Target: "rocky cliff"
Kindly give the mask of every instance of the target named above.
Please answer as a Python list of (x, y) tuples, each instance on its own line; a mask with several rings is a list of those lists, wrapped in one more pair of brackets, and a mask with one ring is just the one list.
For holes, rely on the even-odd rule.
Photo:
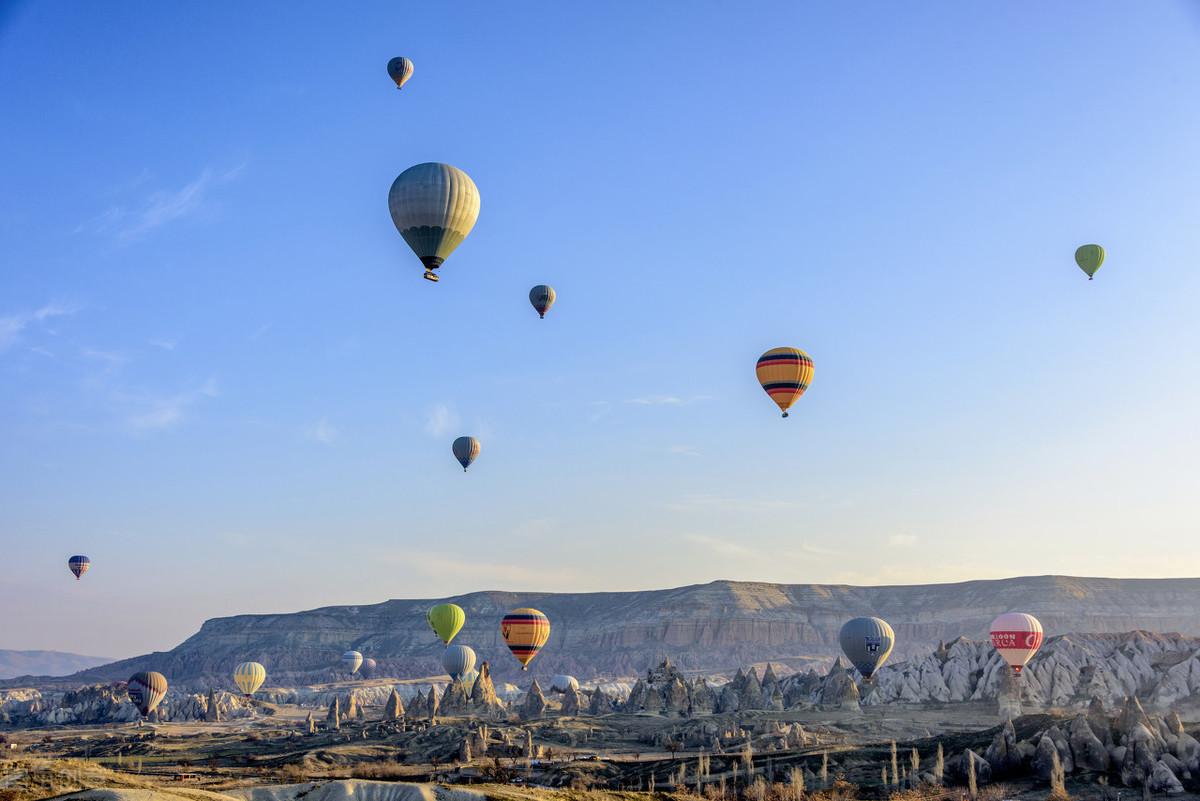
[(530, 668), (539, 675), (566, 673), (582, 678), (632, 676), (668, 655), (680, 670), (714, 672), (769, 660), (798, 669), (816, 657), (827, 662), (836, 652), (840, 624), (854, 615), (878, 615), (890, 621), (898, 637), (896, 657), (919, 654), (957, 637), (983, 639), (993, 616), (1015, 608), (1038, 615), (1049, 635), (1058, 632), (1120, 632), (1138, 629), (1200, 635), (1200, 579), (1110, 579), (1043, 576), (951, 584), (866, 587), (839, 585), (785, 585), (723, 581), (668, 590), (613, 593), (531, 593), (481, 592), (445, 599), (393, 600), (370, 606), (331, 607), (289, 614), (238, 616), (208, 620), (196, 634), (171, 651), (125, 660), (77, 674), (70, 681), (112, 681), (142, 669), (160, 670), (181, 688), (205, 679), (226, 677), (236, 662), (252, 658), (268, 666), (269, 683), (314, 681), (333, 677), (339, 653), (351, 647), (378, 661), (378, 676), (414, 677), (440, 674), (441, 647), (424, 622), (427, 607), (442, 600), (458, 603), (467, 611), (467, 623), (455, 642), (467, 643), (492, 664), (495, 676), (509, 679), (520, 673), (500, 638), (498, 621), (508, 609), (529, 605), (545, 611), (553, 623), (552, 636)]

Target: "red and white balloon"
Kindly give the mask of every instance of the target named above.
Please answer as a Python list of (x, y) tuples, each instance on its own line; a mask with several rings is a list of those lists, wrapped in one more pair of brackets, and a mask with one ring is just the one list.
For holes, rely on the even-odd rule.
[(1020, 674), (1023, 667), (1031, 660), (1042, 644), (1043, 640), (1043, 630), (1039, 621), (1030, 614), (1011, 612), (1000, 615), (991, 623), (990, 633), (992, 644), (1016, 675)]

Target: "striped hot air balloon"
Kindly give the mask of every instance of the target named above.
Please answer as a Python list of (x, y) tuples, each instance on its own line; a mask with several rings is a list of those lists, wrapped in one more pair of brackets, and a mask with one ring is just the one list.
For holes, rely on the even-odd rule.
[(535, 309), (539, 313), (539, 317), (544, 319), (546, 313), (553, 305), (556, 299), (556, 294), (554, 289), (547, 285), (537, 285), (530, 290), (529, 297), (531, 303)]
[(759, 357), (756, 368), (757, 377), (762, 387), (781, 410), (784, 418), (788, 417), (788, 410), (805, 392), (812, 380), (814, 369), (812, 360), (804, 351), (791, 347), (778, 347), (770, 350)]
[(480, 197), (477, 187), (466, 173), (450, 165), (441, 163), (424, 163), (410, 167), (396, 178), (390, 189), (388, 202), (393, 224), (426, 268), (424, 278), (436, 282), (439, 276), (434, 272), (468, 235), (476, 223), (480, 208)]
[(85, 555), (74, 555), (69, 558), (68, 562), (68, 566), (70, 570), (75, 576), (79, 580), (83, 574), (87, 572), (90, 568), (90, 558)]
[(452, 445), (452, 453), (462, 466), (465, 473), (468, 468), (479, 455), (481, 448), (479, 440), (474, 437), (468, 436), (461, 436), (454, 441)]
[(387, 72), (389, 76), (395, 83), (398, 90), (403, 88), (404, 84), (412, 77), (414, 70), (414, 66), (412, 61), (405, 57), (395, 57), (390, 59), (387, 65)]
[(156, 672), (147, 672), (143, 671), (134, 674), (127, 682), (127, 693), (143, 717), (148, 717), (164, 698), (168, 688), (168, 684), (163, 674)]
[(522, 669), (526, 670), (528, 664), (537, 654), (550, 637), (550, 621), (542, 612), (531, 608), (519, 608), (511, 611), (501, 620), (501, 634), (509, 649), (522, 665)]
[(1043, 630), (1039, 621), (1030, 614), (1011, 612), (998, 616), (991, 624), (990, 635), (993, 646), (1012, 670), (1015, 675), (1019, 676), (1024, 666), (1031, 660), (1043, 642)]
[(249, 698), (263, 685), (267, 675), (264, 665), (257, 662), (248, 661), (238, 664), (235, 668), (233, 674), (233, 680), (246, 697)]
[(427, 621), (433, 631), (444, 644), (449, 644), (463, 627), (466, 617), (465, 612), (458, 604), (447, 603), (433, 606), (427, 611)]
[(361, 666), (363, 661), (363, 656), (359, 651), (353, 650), (347, 650), (341, 657), (341, 664), (348, 673), (352, 675), (356, 673)]

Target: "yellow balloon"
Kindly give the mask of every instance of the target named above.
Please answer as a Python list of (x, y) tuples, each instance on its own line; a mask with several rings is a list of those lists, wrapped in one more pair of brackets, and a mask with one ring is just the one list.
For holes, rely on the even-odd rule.
[(262, 664), (255, 662), (243, 662), (236, 667), (233, 674), (234, 682), (248, 698), (261, 687), (266, 678), (266, 670)]

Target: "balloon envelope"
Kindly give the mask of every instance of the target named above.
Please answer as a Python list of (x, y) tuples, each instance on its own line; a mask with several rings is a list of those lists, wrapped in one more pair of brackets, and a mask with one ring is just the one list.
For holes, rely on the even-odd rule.
[(1033, 657), (1043, 642), (1043, 630), (1039, 621), (1030, 614), (1010, 612), (998, 616), (991, 624), (990, 635), (993, 646), (1015, 674), (1019, 675), (1024, 667)]
[(1075, 258), (1078, 265), (1091, 279), (1103, 263), (1105, 256), (1105, 251), (1102, 246), (1094, 244), (1088, 244), (1079, 247), (1075, 253)]
[(359, 670), (359, 674), (366, 678), (372, 678), (377, 671), (378, 665), (375, 659), (371, 658), (364, 658), (363, 662)]
[(578, 680), (574, 676), (560, 674), (552, 677), (550, 685), (552, 690), (561, 693), (565, 693), (572, 688), (578, 690), (579, 686)]
[(90, 559), (85, 555), (74, 555), (69, 558), (68, 563), (69, 570), (76, 576), (77, 580), (81, 578), (82, 574), (87, 572), (90, 567)]
[(454, 441), (452, 445), (452, 453), (462, 466), (465, 473), (467, 469), (479, 455), (481, 448), (480, 442), (475, 437), (467, 436), (461, 436)]
[(341, 658), (341, 663), (346, 670), (351, 674), (356, 673), (361, 666), (363, 661), (363, 655), (359, 652), (355, 650), (349, 650), (344, 652)]
[(846, 622), (841, 629), (839, 639), (843, 652), (864, 678), (869, 680), (890, 655), (895, 641), (894, 631), (886, 621), (876, 617), (859, 617)]
[(165, 696), (168, 688), (167, 680), (160, 672), (136, 672), (127, 682), (127, 693), (143, 717), (147, 717), (155, 709)]
[(480, 210), (480, 197), (476, 186), (466, 173), (448, 164), (424, 163), (408, 168), (396, 178), (390, 189), (388, 202), (393, 224), (426, 268), (425, 278), (434, 281), (439, 279), (434, 272), (468, 235), (474, 226)]
[(452, 680), (458, 681), (468, 672), (474, 669), (476, 662), (476, 654), (473, 649), (466, 645), (455, 644), (447, 647), (443, 655), (442, 662), (443, 667)]
[(529, 297), (531, 303), (541, 318), (545, 318), (545, 313), (551, 308), (556, 299), (556, 294), (553, 288), (547, 285), (537, 285), (530, 290)]
[(387, 72), (390, 78), (395, 82), (397, 89), (401, 89), (407, 81), (411, 78), (414, 71), (414, 66), (412, 61), (405, 57), (395, 57), (390, 59), (387, 65)]
[(501, 620), (501, 634), (509, 649), (526, 670), (530, 661), (534, 658), (550, 636), (550, 621), (542, 612), (531, 608), (519, 608), (511, 611)]
[(756, 367), (756, 374), (762, 388), (779, 407), (783, 413), (783, 417), (788, 417), (788, 410), (805, 392), (813, 378), (814, 368), (811, 358), (803, 351), (790, 347), (778, 347), (765, 352), (758, 360)]
[(463, 627), (466, 618), (464, 610), (456, 604), (449, 603), (435, 605), (427, 611), (427, 621), (431, 628), (444, 644), (449, 644)]
[(236, 666), (233, 675), (234, 682), (246, 696), (251, 696), (261, 687), (265, 680), (267, 674), (264, 666), (257, 662), (243, 662)]

